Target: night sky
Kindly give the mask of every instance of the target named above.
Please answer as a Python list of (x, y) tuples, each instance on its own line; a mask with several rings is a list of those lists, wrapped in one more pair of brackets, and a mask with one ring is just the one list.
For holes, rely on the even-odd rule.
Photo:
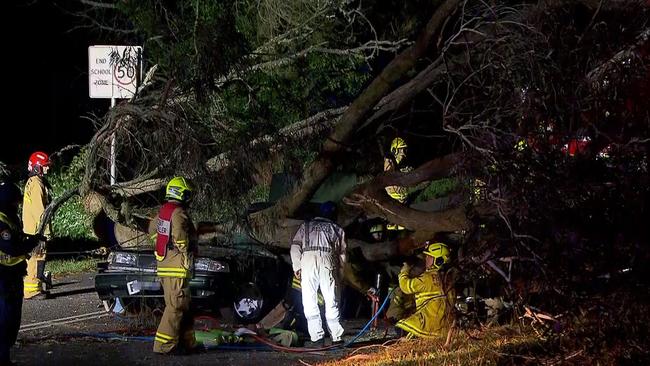
[(68, 32), (79, 20), (66, 14), (49, 1), (24, 1), (11, 0), (10, 5), (5, 5), (3, 11), (6, 18), (3, 23), (4, 47), (4, 118), (3, 127), (6, 131), (10, 128), (16, 131), (2, 133), (3, 141), (0, 150), (0, 160), (13, 167), (26, 165), (27, 159), (33, 151), (40, 150), (51, 153), (70, 144), (86, 144), (94, 132), (92, 124), (80, 116), (104, 112), (110, 106), (110, 99), (91, 100), (88, 96), (87, 46), (98, 43), (86, 30)]

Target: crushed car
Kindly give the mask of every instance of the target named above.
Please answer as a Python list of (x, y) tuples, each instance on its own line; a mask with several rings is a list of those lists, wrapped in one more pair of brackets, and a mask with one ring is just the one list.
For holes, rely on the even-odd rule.
[[(261, 244), (250, 241), (243, 241), (224, 246), (213, 246), (201, 245), (195, 262), (193, 275), (189, 282), (193, 303), (198, 309), (216, 313), (221, 309), (230, 308), (238, 321), (245, 323), (254, 323), (274, 307), (284, 295), (292, 272), (284, 259)], [(99, 298), (107, 304), (114, 304), (118, 301), (125, 307), (143, 300), (163, 299), (163, 291), (156, 275), (156, 261), (151, 246), (143, 248), (123, 249), (114, 249), (108, 256), (107, 261), (98, 264), (98, 272), (95, 277), (95, 288)]]

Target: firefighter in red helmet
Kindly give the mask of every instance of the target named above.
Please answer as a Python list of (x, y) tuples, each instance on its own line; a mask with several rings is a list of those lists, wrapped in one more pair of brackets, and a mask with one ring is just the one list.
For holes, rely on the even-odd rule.
[[(45, 178), (49, 170), (51, 164), (48, 154), (38, 151), (30, 156), (28, 163), (28, 174), (29, 176), (24, 189), (22, 216), (24, 234), (35, 235), (41, 220), (42, 215), (50, 201), (49, 186)], [(47, 298), (47, 286), (50, 285), (49, 281), (49, 277), (45, 271), (46, 255), (46, 241), (44, 240), (35, 248), (27, 262), (27, 275), (24, 282), (24, 299)], [(48, 224), (45, 228), (44, 235), (47, 240), (51, 239), (51, 226)]]

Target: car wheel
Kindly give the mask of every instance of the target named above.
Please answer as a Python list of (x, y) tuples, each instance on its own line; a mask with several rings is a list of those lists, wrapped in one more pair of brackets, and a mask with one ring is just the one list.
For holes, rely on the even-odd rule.
[(233, 301), (233, 308), (235, 316), (237, 317), (239, 321), (245, 324), (254, 323), (258, 321), (263, 313), (264, 303), (264, 298), (261, 291), (256, 284), (252, 282), (247, 282), (238, 288), (237, 295)]

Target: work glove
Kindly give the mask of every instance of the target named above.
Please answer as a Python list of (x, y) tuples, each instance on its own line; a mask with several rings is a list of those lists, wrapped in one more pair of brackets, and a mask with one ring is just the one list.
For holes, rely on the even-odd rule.
[(45, 255), (46, 249), (46, 245), (47, 241), (43, 239), (44, 240), (39, 240), (37, 245), (36, 246), (33, 251), (34, 255), (41, 256)]

